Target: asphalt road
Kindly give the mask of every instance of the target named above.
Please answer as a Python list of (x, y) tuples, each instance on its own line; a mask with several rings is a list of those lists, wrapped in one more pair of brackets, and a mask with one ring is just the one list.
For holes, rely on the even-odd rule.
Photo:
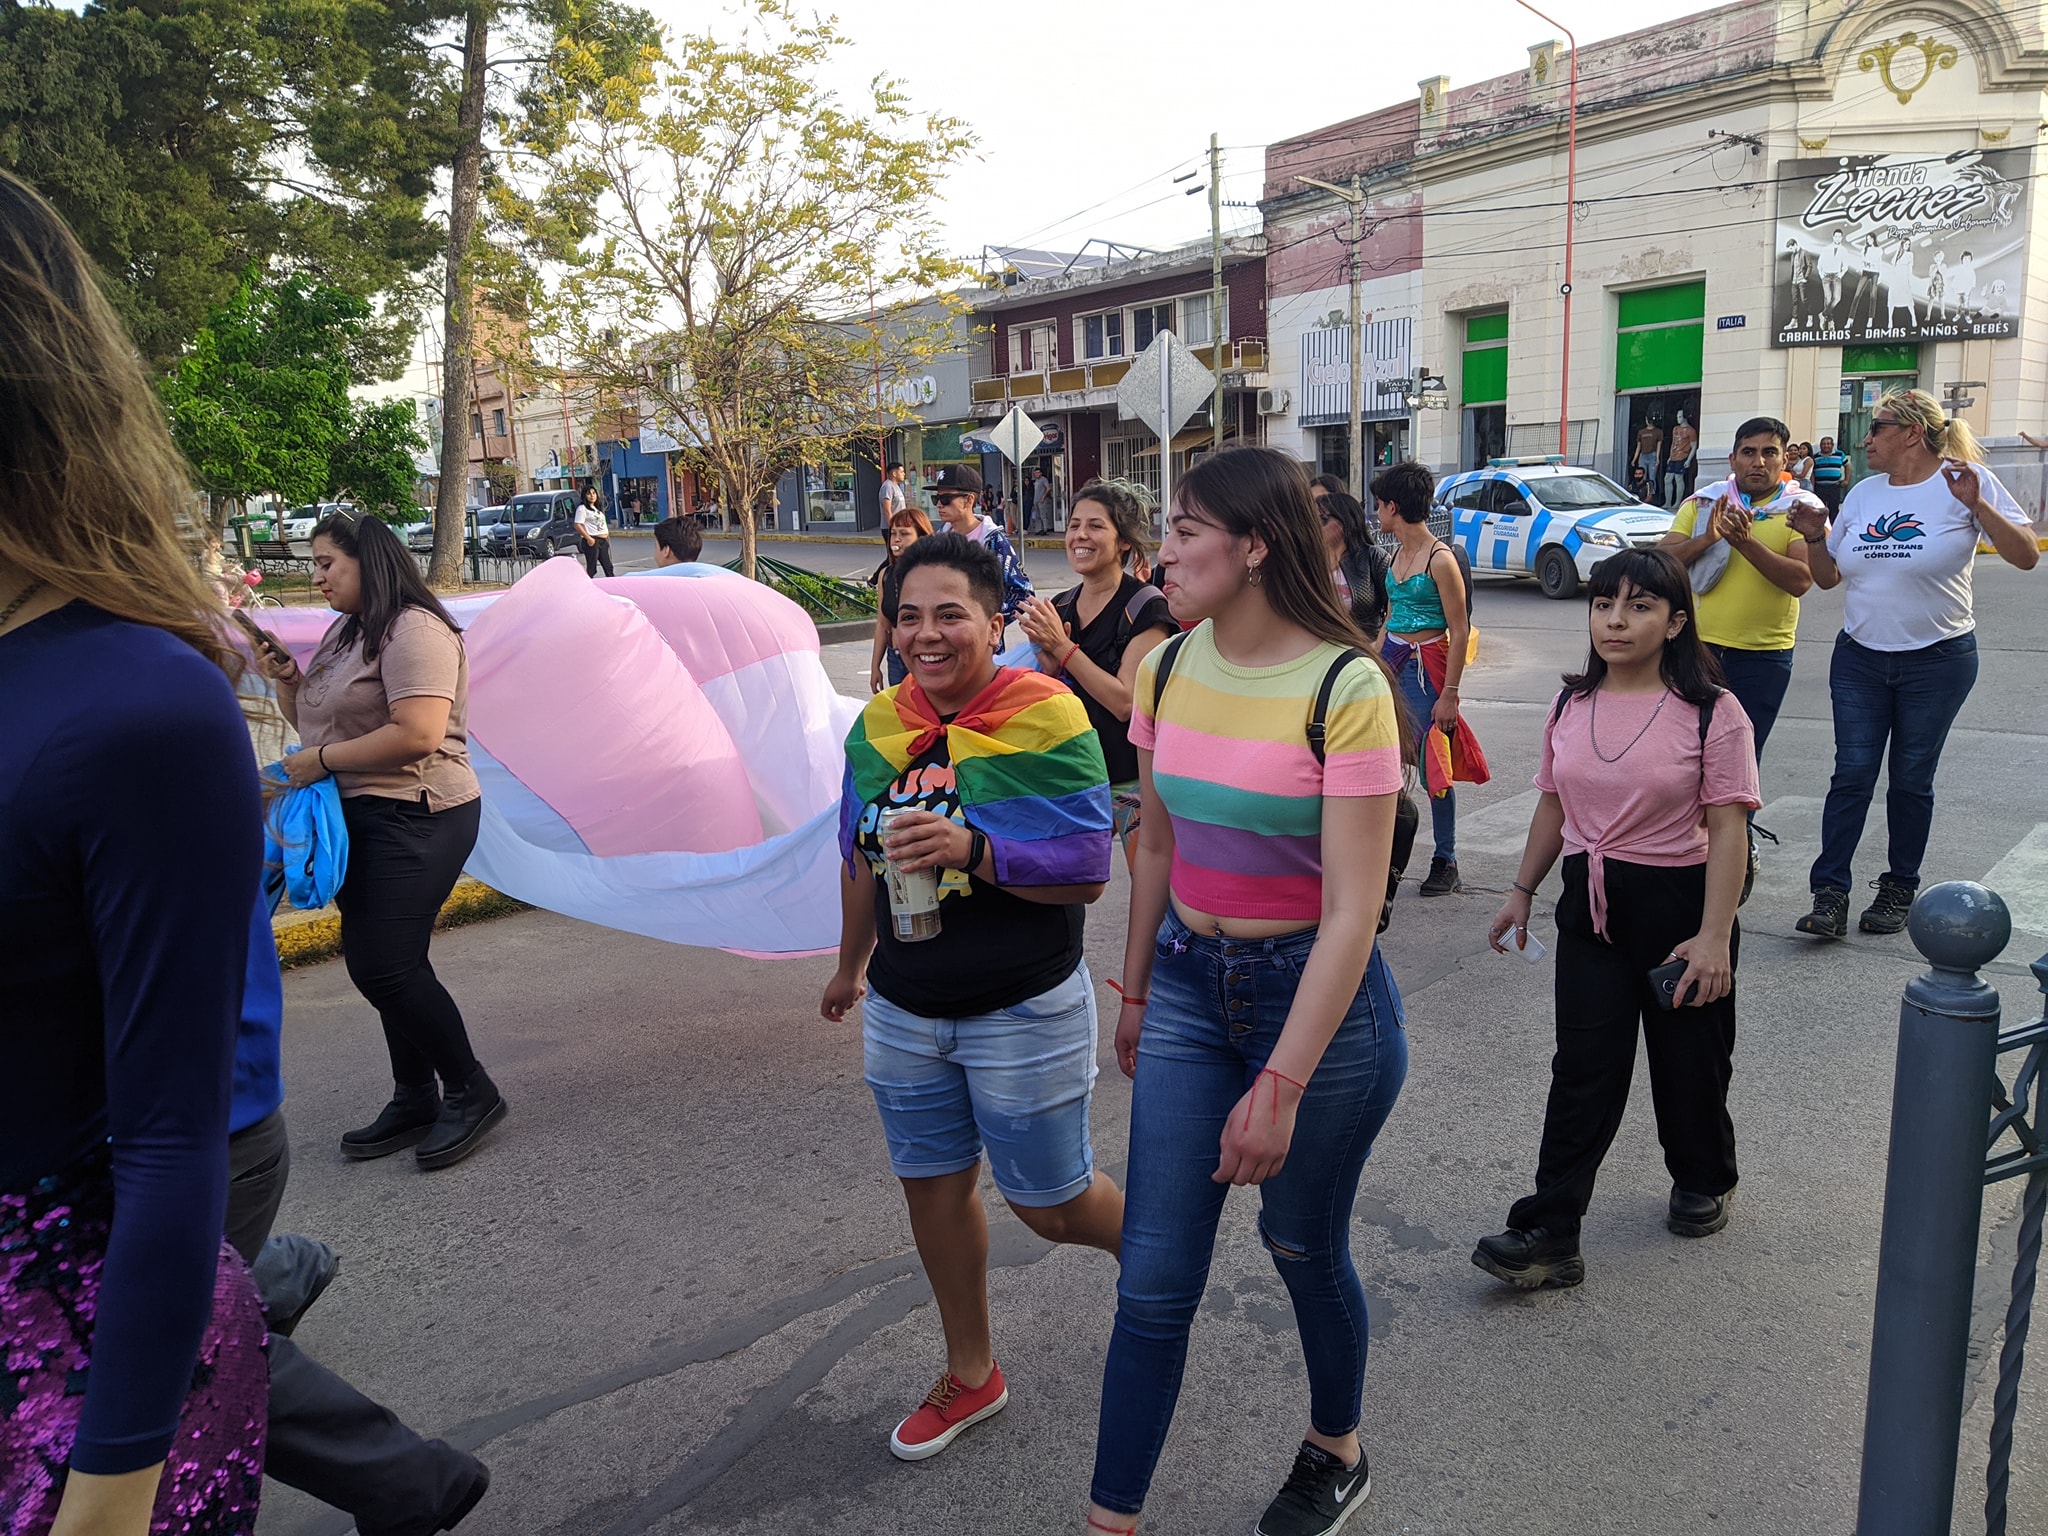
[[(334, 963), (289, 976), (286, 1049), (295, 1167), (281, 1222), (334, 1242), (345, 1266), (297, 1339), (425, 1429), (479, 1449), (498, 1479), (463, 1536), (764, 1536), (768, 1533), (1080, 1532), (1115, 1274), (1104, 1255), (1047, 1248), (991, 1200), (996, 1344), (1014, 1395), (1009, 1411), (926, 1464), (897, 1464), (885, 1438), (941, 1368), (939, 1332), (861, 1073), (857, 1030), (817, 1018), (828, 959), (767, 963), (664, 945), (537, 912), (443, 935), (434, 952), (513, 1111), (488, 1148), (456, 1170), (422, 1176), (407, 1157), (347, 1165), (334, 1140), (382, 1102), (386, 1075), (373, 1018)], [(1497, 778), (1462, 797), (1467, 894), (1426, 902), (1404, 893), (1384, 945), (1408, 1004), (1412, 1073), (1364, 1177), (1354, 1235), (1374, 1328), (1363, 1431), (1375, 1477), (1357, 1532), (1848, 1533), (1854, 1515), (1899, 990), (1920, 965), (1906, 938), (1856, 938), (1822, 950), (1794, 937), (1831, 759), (1825, 659), (1840, 605), (1826, 594), (1808, 602), (1793, 689), (1764, 767), (1765, 823), (1782, 836), (1746, 909), (1734, 1106), (1744, 1175), (1730, 1228), (1703, 1243), (1672, 1238), (1661, 1225), (1667, 1188), (1642, 1079), (1586, 1223), (1587, 1283), (1571, 1293), (1514, 1294), (1469, 1265), (1470, 1246), (1529, 1185), (1553, 1028), (1549, 967), (1491, 955), (1483, 935), (1518, 853), (1538, 730), (1560, 670), (1583, 655), (1583, 607), (1487, 584), (1476, 605), (1484, 646), (1466, 698)], [(1255, 1238), (1251, 1196), (1230, 1203), (1145, 1532), (1247, 1532), (1286, 1469), (1306, 1418), (1304, 1376), (1284, 1292)], [(1992, 970), (2010, 1022), (2041, 1006), (2026, 966), (2048, 943), (2048, 825), (2037, 769), (2048, 741), (2038, 582), (1988, 562), (1978, 574), (1985, 664), (1942, 766), (1929, 879), (1999, 875), (2028, 926)], [(1959, 1502), (1976, 1507), (2016, 1188), (1989, 1196), (1986, 1263), (2006, 1263), (1981, 1292)], [(2037, 1364), (2023, 1403), (2012, 1529), (2048, 1530), (2048, 1364)], [(1094, 1131), (1106, 1167), (1123, 1163), (1129, 1089), (1108, 1058), (1106, 1026)], [(348, 1522), (273, 1485), (262, 1536), (340, 1536)], [(1117, 974), (1127, 887), (1120, 876), (1090, 917), (1088, 954), (1098, 978)], [(866, 670), (858, 644), (829, 657), (849, 693)], [(1879, 816), (1856, 866), (1869, 879), (1882, 863)]]

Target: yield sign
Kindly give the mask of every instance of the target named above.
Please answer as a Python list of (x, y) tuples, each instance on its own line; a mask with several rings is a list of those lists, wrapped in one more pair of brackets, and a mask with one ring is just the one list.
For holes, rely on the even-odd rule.
[(1171, 438), (1211, 396), (1215, 385), (1212, 374), (1172, 332), (1163, 330), (1134, 361), (1118, 387), (1116, 397), (1121, 413), (1142, 420), (1162, 440)]
[(1019, 464), (1037, 448), (1044, 438), (1044, 432), (1018, 406), (1014, 408), (985, 435), (1003, 457), (1013, 464)]

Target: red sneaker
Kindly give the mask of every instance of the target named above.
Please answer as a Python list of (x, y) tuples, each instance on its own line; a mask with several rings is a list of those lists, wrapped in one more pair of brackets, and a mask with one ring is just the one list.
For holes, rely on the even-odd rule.
[(982, 1386), (970, 1389), (949, 1372), (940, 1376), (920, 1407), (893, 1430), (889, 1448), (900, 1460), (919, 1461), (942, 1452), (967, 1428), (998, 1413), (1008, 1404), (1008, 1392), (999, 1366)]

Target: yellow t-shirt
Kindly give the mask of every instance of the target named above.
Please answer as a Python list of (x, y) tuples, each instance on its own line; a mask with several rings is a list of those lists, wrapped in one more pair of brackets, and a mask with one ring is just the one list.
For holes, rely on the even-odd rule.
[[(1772, 582), (1738, 552), (1731, 550), (1727, 567), (1718, 583), (1696, 600), (1699, 634), (1704, 642), (1737, 649), (1767, 651), (1790, 649), (1795, 644), (1799, 600)], [(1752, 523), (1752, 536), (1767, 549), (1782, 556), (1798, 536), (1782, 512), (1774, 512)], [(1696, 498), (1687, 498), (1676, 511), (1671, 532), (1693, 537), (1699, 504)]]

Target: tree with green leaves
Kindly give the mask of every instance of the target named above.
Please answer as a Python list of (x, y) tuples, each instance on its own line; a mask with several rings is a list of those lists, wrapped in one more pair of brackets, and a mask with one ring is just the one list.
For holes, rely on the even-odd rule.
[(821, 81), (846, 39), (830, 20), (807, 19), (787, 0), (756, 0), (744, 38), (695, 33), (598, 81), (599, 59), (576, 59), (569, 70), (592, 105), (561, 124), (544, 183), (531, 192), (531, 224), (571, 243), (565, 275), (539, 299), (534, 320), (564, 372), (672, 436), (713, 473), (742, 535), (742, 570), (754, 572), (754, 510), (786, 469), (830, 456), (873, 431), (886, 408), (875, 399), (874, 380), (956, 343), (955, 323), (943, 302), (892, 306), (873, 320), (875, 294), (941, 292), (965, 273), (940, 247), (935, 213), (943, 179), (972, 146), (959, 119), (912, 111), (897, 83), (878, 78), (856, 108), (843, 105)]
[(213, 312), (161, 385), (174, 437), (215, 506), (272, 493), (290, 502), (310, 502), (346, 490), (373, 509), (409, 506), (416, 478), (411, 454), (424, 445), (408, 401), (356, 405), (349, 390), (363, 379), (367, 353), (374, 355), (371, 305), (355, 294), (318, 286), (298, 276), (263, 282), (252, 269), (244, 276), (227, 303)]
[(107, 279), (107, 288), (142, 352), (166, 370), (254, 264), (305, 275), (324, 287), (387, 300), (362, 340), (375, 345), (383, 374), (395, 372), (410, 344), (419, 275), (441, 247), (425, 208), (454, 123), (444, 66), (423, 35), (445, 20), (449, 0), (352, 0), (347, 6), (283, 6), (256, 0), (98, 0), (81, 10), (0, 0), (0, 164), (36, 186), (66, 218)]

